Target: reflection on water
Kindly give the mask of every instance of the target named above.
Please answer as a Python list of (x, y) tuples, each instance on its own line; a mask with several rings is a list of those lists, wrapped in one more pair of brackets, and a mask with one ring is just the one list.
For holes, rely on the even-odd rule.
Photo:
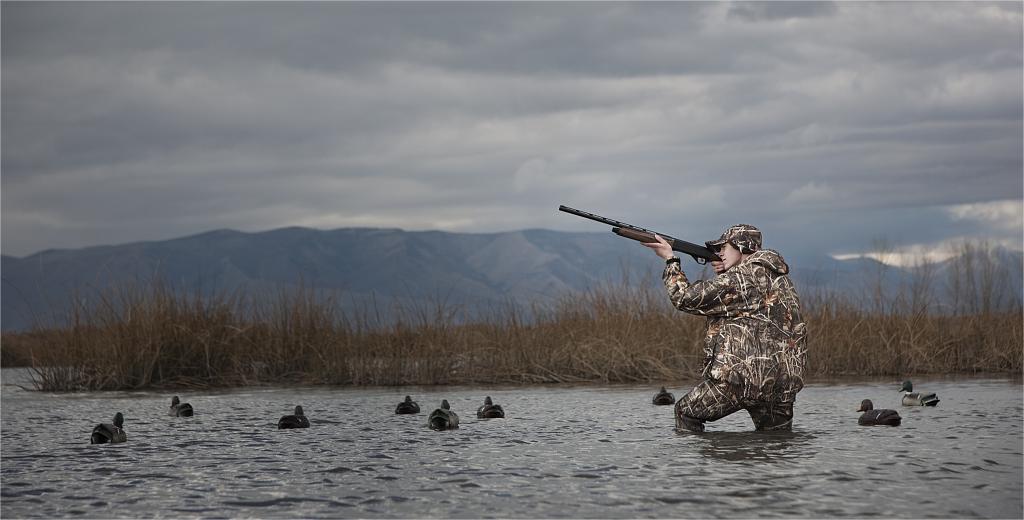
[[(702, 456), (719, 460), (732, 461), (753, 465), (757, 464), (790, 462), (797, 459), (810, 457), (812, 451), (808, 449), (815, 436), (811, 433), (801, 431), (781, 432), (758, 432), (712, 431), (699, 436), (702, 440), (699, 451)], [(687, 432), (679, 435), (692, 435)]]
[[(675, 433), (671, 407), (650, 405), (654, 386), (485, 388), (457, 387), (250, 389), (180, 395), (195, 407), (195, 418), (168, 417), (169, 394), (149, 392), (50, 394), (23, 391), (10, 385), (16, 377), (4, 370), (2, 413), (2, 517), (273, 517), (277, 518), (400, 517), (568, 518), (741, 517), (1020, 517), (1022, 512), (1022, 388), (1019, 380), (920, 380), (914, 386), (938, 393), (943, 401), (937, 408), (898, 407), (898, 381), (878, 381), (808, 386), (798, 398), (793, 432), (754, 432), (748, 415), (741, 412), (710, 424), (706, 434)], [(898, 409), (905, 419), (901, 427), (858, 427), (856, 407), (864, 397)], [(88, 431), (118, 411), (124, 412), (127, 444), (89, 446)], [(439, 432), (426, 428), (426, 416), (445, 398), (462, 419), (459, 430)], [(302, 404), (312, 425), (308, 430), (277, 430), (277, 420)], [(487, 394), (504, 407), (506, 419), (476, 419), (475, 412)], [(420, 402), (422, 414), (394, 415), (394, 407), (407, 394)]]

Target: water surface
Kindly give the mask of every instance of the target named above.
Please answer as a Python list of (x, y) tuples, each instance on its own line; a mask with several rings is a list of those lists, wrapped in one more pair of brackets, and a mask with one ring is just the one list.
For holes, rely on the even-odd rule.
[[(2, 394), (2, 517), (390, 518), (399, 517), (511, 518), (816, 517), (913, 517), (1018, 518), (1022, 517), (1022, 383), (1016, 379), (921, 379), (914, 387), (938, 393), (942, 401), (937, 408), (900, 407), (897, 381), (879, 380), (810, 385), (799, 395), (792, 433), (756, 433), (744, 411), (710, 424), (706, 434), (675, 434), (671, 407), (649, 404), (656, 388), (645, 386), (607, 386), (360, 388), (272, 388), (178, 393), (198, 411), (194, 418), (165, 416), (172, 393), (135, 392), (56, 394), (26, 391), (12, 385), (20, 376), (5, 369)], [(878, 407), (897, 408), (904, 420), (901, 427), (858, 427), (855, 408), (866, 397)], [(95, 423), (109, 422), (116, 411), (124, 412), (128, 443), (90, 446), (88, 436)], [(463, 422), (459, 430), (436, 432), (425, 427), (426, 416), (445, 398)], [(308, 430), (276, 430), (277, 419), (301, 403), (312, 425)], [(487, 394), (506, 409), (507, 419), (476, 419), (475, 412)], [(423, 414), (396, 416), (393, 408), (407, 393), (421, 404)], [(681, 383), (670, 390), (681, 396), (689, 386)]]

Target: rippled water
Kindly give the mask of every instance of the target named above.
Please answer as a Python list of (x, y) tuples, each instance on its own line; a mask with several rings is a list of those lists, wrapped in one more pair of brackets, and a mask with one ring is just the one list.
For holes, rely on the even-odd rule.
[[(899, 407), (895, 380), (810, 385), (799, 395), (793, 433), (755, 433), (743, 411), (712, 424), (704, 435), (673, 433), (672, 407), (649, 404), (656, 389), (647, 386), (565, 387), (292, 388), (180, 393), (198, 412), (192, 419), (164, 416), (171, 393), (113, 393), (53, 394), (24, 391), (10, 384), (18, 378), (5, 369), (2, 394), (2, 517), (206, 517), (313, 518), (361, 517), (565, 517), (576, 518), (695, 517), (1022, 517), (1022, 388), (1020, 380), (915, 380), (916, 388), (937, 392), (942, 400), (937, 408)], [(872, 398), (877, 407), (896, 407), (904, 419), (901, 427), (858, 427), (856, 408), (862, 398)], [(123, 411), (129, 442), (116, 445), (89, 445), (91, 427)], [(437, 432), (425, 427), (426, 416), (444, 397), (463, 421), (460, 430)], [(301, 403), (313, 426), (306, 430), (276, 430), (276, 420)], [(506, 409), (507, 419), (475, 419), (475, 411), (487, 394)], [(407, 393), (421, 404), (422, 414), (398, 417), (392, 410)], [(678, 397), (688, 388), (682, 384), (672, 389)]]

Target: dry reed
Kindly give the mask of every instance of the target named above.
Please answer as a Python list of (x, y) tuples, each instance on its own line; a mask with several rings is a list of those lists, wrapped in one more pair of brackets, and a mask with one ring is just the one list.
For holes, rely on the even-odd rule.
[[(703, 319), (678, 313), (668, 304), (662, 290), (652, 284), (607, 286), (567, 297), (550, 306), (523, 310), (512, 305), (491, 319), (465, 323), (443, 305), (396, 309), (394, 319), (381, 326), (373, 311), (342, 313), (335, 298), (307, 288), (269, 295), (221, 294), (212, 296), (176, 291), (159, 282), (108, 289), (92, 307), (75, 306), (66, 326), (3, 336), (3, 365), (29, 364), (38, 390), (61, 391), (282, 384), (393, 385), (508, 383), (653, 382), (695, 378), (702, 362)], [(983, 248), (973, 250), (947, 274), (952, 295), (947, 303), (935, 301), (935, 270), (923, 264), (913, 280), (893, 291), (869, 283), (861, 301), (848, 295), (818, 293), (805, 297), (804, 306), (810, 332), (808, 372), (811, 376), (986, 372), (1020, 373), (1024, 356), (1021, 302), (990, 281), (1002, 276)]]

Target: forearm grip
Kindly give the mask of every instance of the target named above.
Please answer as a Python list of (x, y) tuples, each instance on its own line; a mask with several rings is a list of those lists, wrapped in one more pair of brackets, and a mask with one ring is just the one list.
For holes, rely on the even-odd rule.
[(656, 243), (657, 241), (653, 235), (649, 233), (639, 232), (633, 230), (615, 227), (611, 230), (616, 234), (623, 237), (646, 243)]

